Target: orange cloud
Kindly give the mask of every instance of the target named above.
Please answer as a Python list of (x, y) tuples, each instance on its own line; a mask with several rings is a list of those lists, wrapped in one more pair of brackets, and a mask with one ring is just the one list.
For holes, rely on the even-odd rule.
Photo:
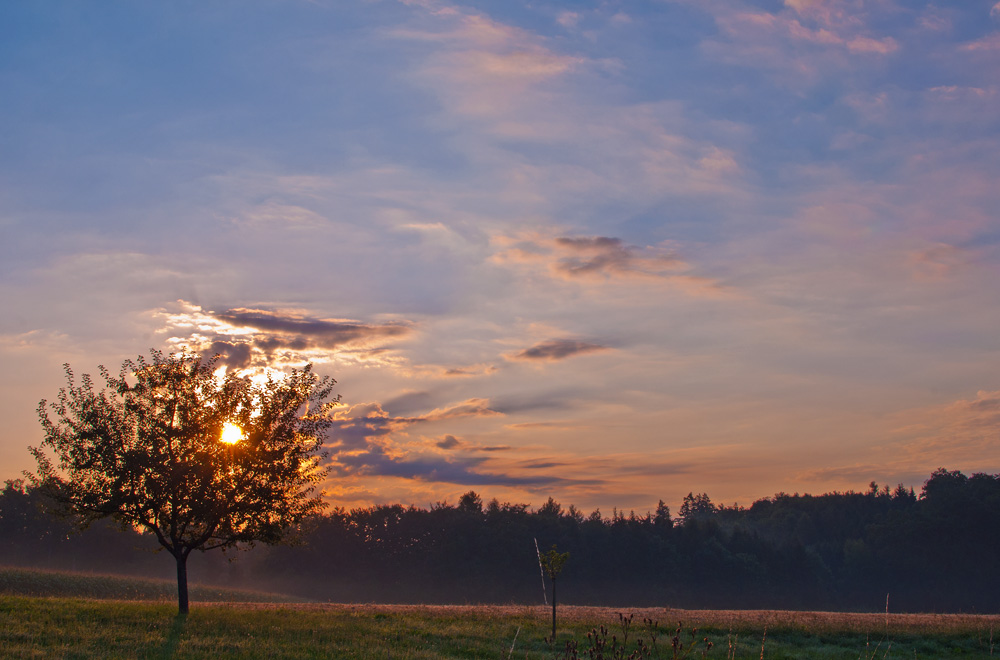
[(896, 416), (900, 422), (894, 433), (907, 448), (909, 460), (917, 460), (931, 469), (946, 465), (973, 466), (980, 470), (985, 465), (1000, 466), (1000, 444), (997, 437), (1000, 432), (1000, 391), (980, 390), (972, 399), (963, 399), (944, 405), (904, 411)]

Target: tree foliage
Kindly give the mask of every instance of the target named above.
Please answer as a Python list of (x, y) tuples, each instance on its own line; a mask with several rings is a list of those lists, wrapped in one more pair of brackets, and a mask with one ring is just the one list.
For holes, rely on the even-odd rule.
[[(98, 391), (88, 374), (77, 383), (69, 364), (65, 366), (68, 384), (51, 404), (43, 400), (37, 407), (45, 435), (40, 447), (32, 448), (38, 467), (32, 478), (85, 525), (102, 518), (112, 518), (123, 527), (149, 532), (177, 561), (179, 610), (187, 612), (186, 560), (192, 551), (279, 542), (293, 525), (325, 506), (315, 489), (327, 470), (322, 466), (324, 431), (330, 423), (327, 409), (338, 401), (330, 398), (334, 380), (316, 376), (308, 366), (281, 378), (258, 382), (235, 373), (217, 374), (217, 360), (151, 351), (151, 359), (125, 360), (117, 376), (100, 367), (106, 387)], [(225, 424), (236, 424), (244, 437), (233, 445), (220, 441)]]
[[(557, 579), (569, 557), (569, 552), (559, 553), (556, 545), (552, 545), (551, 549), (539, 555), (540, 566), (545, 574), (549, 577), (552, 589), (552, 631), (550, 641), (554, 643), (556, 635), (557, 598), (556, 585)], [(553, 515), (550, 511), (555, 510), (561, 511), (561, 507), (550, 497), (547, 504), (549, 510), (544, 513), (540, 511), (540, 515)]]
[(558, 552), (556, 545), (553, 545), (550, 550), (540, 554), (539, 558), (542, 568), (545, 573), (551, 580), (555, 580), (562, 571), (565, 564), (569, 557), (569, 552), (562, 553)]

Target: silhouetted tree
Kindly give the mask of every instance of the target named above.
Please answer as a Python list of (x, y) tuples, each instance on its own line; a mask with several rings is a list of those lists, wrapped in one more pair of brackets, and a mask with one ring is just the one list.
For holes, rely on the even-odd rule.
[(717, 512), (717, 507), (712, 503), (710, 498), (707, 494), (703, 493), (696, 495), (690, 492), (684, 498), (679, 513), (682, 524), (688, 523), (693, 520), (703, 520), (711, 517)]
[[(547, 552), (541, 553), (539, 558), (543, 570), (550, 580), (552, 588), (552, 635), (551, 639), (554, 644), (556, 634), (556, 609), (557, 605), (556, 584), (556, 580), (569, 556), (569, 552), (563, 553), (559, 553), (555, 544)], [(553, 502), (552, 498), (549, 498), (549, 503)]]
[[(327, 471), (320, 467), (324, 431), (331, 422), (327, 411), (338, 399), (329, 400), (335, 381), (314, 375), (309, 366), (276, 380), (269, 377), (263, 384), (233, 373), (216, 375), (217, 359), (205, 360), (193, 355), (152, 353), (151, 360), (124, 361), (117, 377), (100, 367), (107, 388), (96, 392), (89, 374), (77, 385), (69, 365), (65, 366), (69, 386), (60, 390), (56, 403), (40, 402), (38, 410), (45, 435), (40, 447), (32, 448), (38, 468), (31, 478), (77, 516), (82, 525), (110, 516), (124, 528), (148, 530), (176, 560), (179, 613), (188, 612), (187, 559), (192, 551), (279, 542), (294, 524), (325, 506), (314, 488)], [(223, 442), (222, 431), (229, 424), (238, 428), (236, 442)]]
[(479, 516), (483, 513), (483, 503), (481, 497), (474, 491), (471, 490), (461, 496), (459, 503), (457, 508), (461, 511)]
[(673, 523), (672, 524), (670, 509), (661, 498), (658, 503), (653, 519), (653, 524), (660, 528), (671, 528)]

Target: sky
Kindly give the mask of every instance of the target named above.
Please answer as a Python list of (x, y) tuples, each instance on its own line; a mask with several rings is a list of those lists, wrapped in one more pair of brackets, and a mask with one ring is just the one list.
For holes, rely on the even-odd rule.
[(537, 507), (550, 498), (583, 509), (651, 511), (662, 498), (675, 511), (687, 492), (706, 492), (717, 503), (746, 505), (776, 493), (866, 490), (870, 482), (919, 488), (935, 468), (1000, 473), (1000, 2), (881, 0), (254, 0), (2, 3), (0, 14), (0, 480), (34, 468), (28, 448), (42, 439), (35, 407), (65, 385), (64, 362), (80, 375), (156, 350), (220, 352), (231, 368), (314, 366), (337, 380), (342, 399), (331, 434), (327, 496), (334, 506), (454, 503), (464, 492)]

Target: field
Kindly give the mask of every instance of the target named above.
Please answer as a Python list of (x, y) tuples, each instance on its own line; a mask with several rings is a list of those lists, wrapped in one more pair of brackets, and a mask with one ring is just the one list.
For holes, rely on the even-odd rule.
[[(542, 660), (574, 656), (566, 644), (577, 644), (575, 654), (584, 659), (601, 650), (586, 634), (603, 625), (607, 630), (603, 658), (615, 657), (611, 645), (623, 639), (621, 614), (632, 617), (625, 657), (634, 652), (639, 638), (650, 648), (647, 658), (674, 658), (671, 640), (680, 621), (684, 629), (678, 637), (684, 645), (676, 657), (742, 659), (820, 658), (824, 659), (939, 658), (989, 658), (998, 652), (992, 635), (1000, 630), (1000, 616), (865, 614), (803, 612), (648, 609), (627, 610), (583, 607), (560, 607), (558, 640), (552, 646), (544, 639), (551, 629), (551, 611), (543, 606), (408, 606), (287, 603), (267, 594), (195, 590), (191, 614), (178, 618), (175, 605), (158, 595), (154, 601), (132, 599), (149, 588), (128, 579), (0, 570), (0, 658), (474, 658)], [(107, 581), (102, 596), (66, 597), (77, 580)], [(214, 594), (227, 597), (231, 602), (203, 602)], [(644, 623), (645, 618), (659, 623), (655, 629)], [(653, 646), (652, 631), (659, 630)]]

